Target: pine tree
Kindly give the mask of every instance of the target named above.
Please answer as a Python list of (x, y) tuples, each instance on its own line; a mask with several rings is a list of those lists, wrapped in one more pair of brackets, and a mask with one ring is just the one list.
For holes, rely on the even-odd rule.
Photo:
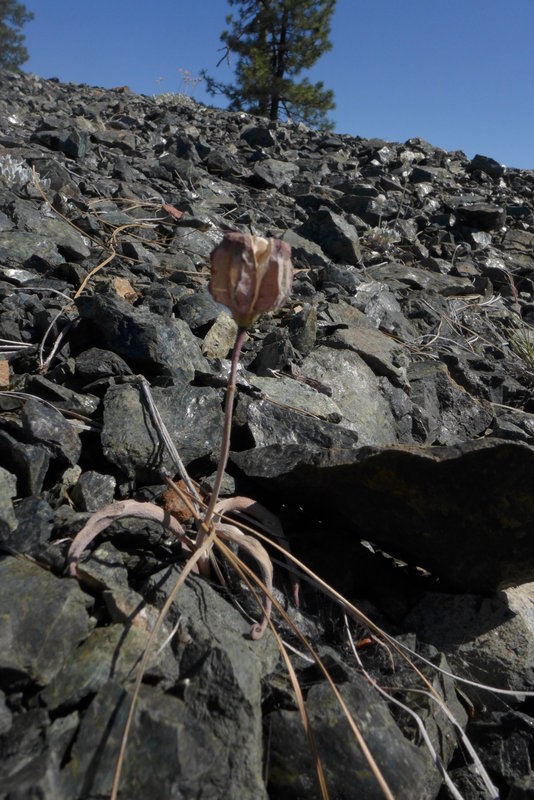
[(331, 46), (329, 39), (331, 18), (335, 7), (335, 0), (229, 0), (230, 5), (238, 7), (237, 15), (230, 14), (226, 20), (229, 27), (221, 36), (225, 53), (219, 64), (233, 53), (237, 55), (235, 81), (231, 84), (220, 83), (203, 73), (210, 94), (224, 94), (230, 101), (230, 110), (245, 110), (272, 120), (283, 118), (304, 122), (312, 127), (330, 129), (334, 126), (326, 114), (335, 107), (332, 91), (324, 88), (322, 81), (313, 84), (306, 78), (295, 80), (304, 70), (309, 69)]
[(18, 69), (29, 57), (28, 53), (23, 44), (25, 37), (19, 32), (23, 25), (34, 18), (33, 13), (27, 11), (25, 6), (15, 0), (0, 0), (0, 68)]

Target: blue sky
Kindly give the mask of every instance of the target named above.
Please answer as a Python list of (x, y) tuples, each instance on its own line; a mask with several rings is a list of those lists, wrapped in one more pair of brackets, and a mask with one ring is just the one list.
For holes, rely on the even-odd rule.
[[(338, 0), (332, 22), (332, 50), (321, 58), (308, 75), (313, 80), (320, 80), (335, 92), (336, 108), (332, 115), (336, 132), (401, 142), (416, 135), (447, 150), (462, 150), (470, 157), (479, 152), (509, 166), (534, 170), (534, 0), (446, 0)], [(231, 79), (230, 68), (217, 66), (220, 35), (230, 8), (225, 0), (92, 0), (84, 5), (68, 0), (23, 0), (36, 19), (24, 28), (30, 59), (22, 67), (41, 76), (105, 87), (127, 84), (133, 91), (150, 95), (164, 91), (184, 91), (181, 69), (196, 77), (203, 68), (223, 82)], [(224, 106), (224, 98), (210, 98), (200, 83), (189, 93), (200, 102)]]

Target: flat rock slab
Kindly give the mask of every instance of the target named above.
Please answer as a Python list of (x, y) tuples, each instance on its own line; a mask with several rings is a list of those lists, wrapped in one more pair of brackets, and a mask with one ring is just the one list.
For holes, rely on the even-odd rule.
[(534, 520), (534, 497), (531, 488), (534, 477), (534, 447), (496, 440), (484, 440), (452, 447), (420, 448), (416, 447), (366, 448), (339, 451), (292, 445), (278, 445), (232, 454), (232, 461), (265, 490), (275, 492), (279, 505), (285, 501), (315, 510), (322, 520), (329, 520), (328, 539), (329, 557), (340, 561), (347, 570), (346, 547), (355, 538), (369, 540), (390, 554), (415, 566), (423, 567), (442, 579), (444, 585), (459, 592), (490, 593), (502, 587), (530, 581), (534, 578), (534, 543), (532, 539)]
[(397, 437), (393, 415), (388, 402), (383, 396), (379, 387), (379, 380), (359, 354), (347, 349), (341, 350), (329, 347), (319, 346), (303, 361), (302, 370), (306, 376), (330, 387), (332, 391), (332, 398), (340, 410), (343, 418), (339, 424), (358, 433), (360, 444), (381, 446), (396, 443)]
[(406, 385), (405, 369), (408, 362), (406, 354), (393, 338), (387, 336), (378, 329), (364, 313), (346, 303), (341, 301), (329, 308), (329, 315), (334, 322), (345, 326), (337, 329), (330, 342), (331, 345), (337, 345), (357, 352), (370, 367), (376, 375), (385, 375), (396, 385)]

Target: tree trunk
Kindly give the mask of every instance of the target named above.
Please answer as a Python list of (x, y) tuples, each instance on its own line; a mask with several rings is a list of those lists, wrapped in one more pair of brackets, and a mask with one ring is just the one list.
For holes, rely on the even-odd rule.
[(285, 59), (287, 40), (288, 12), (284, 11), (280, 27), (280, 33), (278, 41), (273, 40), (273, 68), (272, 72), (274, 77), (273, 86), (271, 97), (269, 118), (272, 122), (278, 120), (281, 100), (281, 89), (282, 81), (285, 71)]

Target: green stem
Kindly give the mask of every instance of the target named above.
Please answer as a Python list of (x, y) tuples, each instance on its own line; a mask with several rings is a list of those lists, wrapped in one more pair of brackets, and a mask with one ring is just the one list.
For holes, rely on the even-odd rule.
[(232, 356), (230, 375), (228, 381), (225, 408), (225, 417), (220, 457), (214, 485), (204, 519), (197, 537), (197, 547), (201, 545), (208, 532), (214, 513), (229, 454), (231, 429), (236, 382), (237, 369), (243, 343), (248, 328), (238, 328)]

